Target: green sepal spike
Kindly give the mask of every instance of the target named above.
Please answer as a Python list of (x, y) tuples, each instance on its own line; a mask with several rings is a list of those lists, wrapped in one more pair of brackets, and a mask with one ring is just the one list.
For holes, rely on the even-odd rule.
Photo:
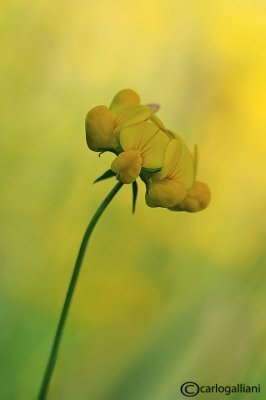
[(136, 181), (135, 180), (132, 184), (132, 190), (133, 198), (133, 202), (132, 211), (134, 215), (136, 207), (136, 203), (138, 192), (138, 186)]
[(108, 179), (115, 176), (117, 174), (110, 169), (108, 170), (93, 182), (94, 183), (96, 183), (106, 179)]

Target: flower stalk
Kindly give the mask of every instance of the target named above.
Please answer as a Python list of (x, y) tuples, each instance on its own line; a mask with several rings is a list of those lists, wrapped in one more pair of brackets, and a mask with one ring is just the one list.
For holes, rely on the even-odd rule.
[(114, 97), (109, 108), (103, 105), (96, 106), (87, 113), (85, 124), (87, 145), (92, 150), (101, 154), (107, 151), (114, 153), (116, 157), (111, 164), (111, 168), (94, 181), (94, 183), (115, 177), (119, 181), (104, 200), (94, 215), (84, 234), (66, 296), (59, 320), (49, 359), (47, 364), (39, 394), (38, 400), (45, 400), (56, 362), (64, 328), (79, 274), (89, 239), (97, 222), (108, 205), (116, 194), (124, 184), (132, 184), (133, 206), (133, 214), (135, 211), (138, 188), (136, 180), (139, 176), (146, 186), (146, 204), (150, 207), (158, 207), (167, 208), (172, 211), (198, 212), (206, 208), (210, 202), (211, 194), (209, 187), (204, 183), (196, 180), (198, 167), (198, 151), (196, 146), (193, 155), (180, 136), (165, 127), (164, 123), (154, 114), (159, 108), (158, 104), (141, 105), (138, 93), (131, 89), (124, 89), (117, 93)]
[(73, 272), (67, 292), (64, 303), (59, 320), (56, 332), (50, 354), (46, 368), (43, 378), (40, 390), (38, 397), (38, 400), (45, 400), (48, 392), (49, 386), (56, 362), (64, 328), (69, 311), (74, 292), (80, 271), (86, 250), (90, 237), (96, 224), (104, 211), (114, 197), (123, 185), (124, 183), (118, 182), (107, 196), (103, 201), (95, 213), (90, 222), (87, 228), (83, 237), (76, 261)]

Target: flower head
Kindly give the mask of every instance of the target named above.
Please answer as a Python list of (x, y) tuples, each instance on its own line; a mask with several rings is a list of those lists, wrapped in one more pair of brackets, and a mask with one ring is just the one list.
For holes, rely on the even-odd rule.
[(113, 99), (109, 108), (105, 106), (97, 106), (88, 112), (86, 119), (86, 136), (88, 145), (92, 150), (102, 152), (108, 150), (114, 152), (116, 156), (111, 165), (111, 169), (97, 180), (101, 180), (115, 175), (118, 180), (125, 184), (136, 184), (136, 180), (139, 176), (146, 183), (146, 202), (148, 206), (168, 208), (173, 211), (182, 211), (195, 212), (206, 208), (210, 201), (211, 195), (207, 185), (196, 180), (198, 164), (198, 149), (192, 154), (180, 136), (165, 127), (162, 121), (154, 113), (160, 108), (156, 103), (148, 105), (141, 105), (139, 95), (131, 89), (126, 89), (117, 93)]

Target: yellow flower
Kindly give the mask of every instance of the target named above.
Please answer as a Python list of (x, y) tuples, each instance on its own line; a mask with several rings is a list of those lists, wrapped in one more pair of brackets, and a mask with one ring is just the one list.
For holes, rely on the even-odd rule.
[(110, 108), (103, 105), (97, 106), (90, 110), (87, 115), (85, 120), (86, 134), (86, 138), (88, 146), (91, 150), (100, 152), (109, 150), (115, 152), (117, 155), (121, 150), (119, 139), (119, 134), (122, 129), (131, 125), (144, 121), (150, 117), (152, 113), (151, 109), (147, 106), (139, 104), (140, 100), (139, 95), (134, 91), (130, 89), (124, 89), (115, 96), (111, 103)]
[(121, 147), (123, 151), (119, 154), (113, 162), (111, 168), (117, 175), (117, 179), (126, 184), (134, 182), (139, 175), (142, 167), (150, 171), (157, 170), (162, 167), (166, 148), (169, 141), (168, 137), (154, 122), (150, 121), (144, 121), (137, 124), (126, 127), (121, 130), (119, 139)]
[(166, 207), (173, 211), (180, 211), (195, 212), (200, 211), (207, 207), (211, 198), (210, 188), (204, 183), (195, 180), (198, 168), (198, 149), (196, 145), (194, 155), (190, 154), (189, 150), (180, 137), (170, 130), (165, 130), (171, 140), (168, 145), (162, 170), (159, 173), (151, 175), (147, 183), (146, 202), (150, 207)]
[(198, 149), (196, 145), (193, 157), (194, 167), (194, 182), (192, 188), (189, 189), (186, 196), (180, 203), (173, 207), (168, 209), (174, 211), (178, 211), (197, 212), (202, 210), (206, 208), (210, 202), (211, 198), (211, 193), (209, 187), (204, 182), (196, 181), (198, 169), (198, 158), (199, 160)]
[(167, 207), (165, 208), (173, 207), (181, 202), (185, 198), (188, 189), (192, 187), (194, 180), (194, 168), (192, 156), (182, 139), (176, 135), (176, 138), (169, 141), (165, 154), (165, 157), (161, 171), (157, 173), (152, 174), (148, 180), (147, 184), (146, 203), (151, 207)]

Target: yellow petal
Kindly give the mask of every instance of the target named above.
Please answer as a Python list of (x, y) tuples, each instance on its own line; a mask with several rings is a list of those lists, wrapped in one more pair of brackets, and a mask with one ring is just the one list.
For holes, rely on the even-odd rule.
[(116, 134), (120, 132), (121, 130), (122, 129), (128, 126), (147, 120), (150, 116), (152, 112), (151, 111), (148, 106), (142, 105), (129, 105), (131, 106), (127, 106), (111, 110), (114, 120), (114, 124), (115, 132)]
[(194, 172), (193, 161), (192, 156), (189, 150), (181, 138), (170, 140), (170, 141), (166, 149), (164, 162), (162, 169), (159, 173), (154, 174), (154, 179), (159, 179), (161, 180), (167, 177), (171, 179), (174, 179), (185, 184), (188, 189), (192, 187), (194, 180)]
[(148, 168), (155, 169), (161, 167), (163, 163), (165, 151), (169, 140), (167, 136), (153, 123), (149, 121), (146, 121), (127, 127), (121, 130), (120, 135), (120, 144), (124, 150), (134, 149), (140, 151), (143, 161), (142, 166)]
[(109, 109), (105, 106), (97, 106), (90, 110), (87, 115), (85, 123), (86, 131), (86, 137), (87, 143), (89, 148), (95, 151), (99, 151), (107, 149), (112, 149), (116, 148), (119, 144), (117, 139), (114, 135), (113, 130), (113, 123), (114, 123), (112, 115)]
[(164, 180), (153, 182), (151, 179), (148, 184), (148, 188), (146, 194), (146, 202), (148, 206), (153, 207), (163, 207), (167, 208), (172, 207), (179, 203), (183, 200), (187, 193), (186, 186), (181, 182), (176, 181), (165, 178)]
[(116, 94), (113, 99), (110, 106), (110, 109), (112, 109), (116, 107), (139, 104), (140, 102), (140, 98), (138, 94), (133, 90), (131, 89), (123, 89)]
[(193, 186), (188, 192), (185, 199), (175, 206), (170, 208), (173, 211), (178, 211), (197, 212), (202, 210), (206, 208), (208, 205), (211, 199), (211, 193), (209, 188), (206, 184), (202, 182), (196, 181)]
[(133, 183), (139, 175), (141, 170), (142, 158), (141, 160), (140, 152), (135, 150), (128, 150), (128, 151), (120, 153), (115, 159), (112, 164), (111, 168), (117, 175), (117, 179), (126, 184)]

